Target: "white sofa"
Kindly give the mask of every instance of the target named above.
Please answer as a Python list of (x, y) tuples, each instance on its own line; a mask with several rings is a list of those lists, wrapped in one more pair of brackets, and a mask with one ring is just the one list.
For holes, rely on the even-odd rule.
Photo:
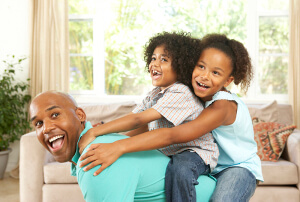
[[(20, 155), (20, 202), (83, 202), (84, 200), (75, 177), (70, 176), (70, 163), (56, 163), (51, 156), (42, 146), (38, 141), (35, 132), (31, 132), (22, 136), (21, 140)], [(259, 184), (254, 195), (251, 199), (251, 202), (277, 202), (300, 202), (300, 196), (299, 188), (300, 184), (299, 178), (300, 168), (300, 131), (296, 129), (289, 137), (282, 156), (277, 162), (262, 161), (262, 166), (263, 174), (265, 181)], [(83, 106), (89, 120), (94, 124), (102, 121), (106, 122), (124, 115), (128, 113), (135, 107), (135, 103), (119, 103), (106, 105), (100, 104), (97, 105)], [(277, 103), (266, 106), (258, 104), (256, 105), (248, 105), (252, 116), (259, 116), (263, 117), (265, 121), (276, 118), (279, 123), (289, 124), (293, 122), (292, 109), (290, 105), (277, 104)]]

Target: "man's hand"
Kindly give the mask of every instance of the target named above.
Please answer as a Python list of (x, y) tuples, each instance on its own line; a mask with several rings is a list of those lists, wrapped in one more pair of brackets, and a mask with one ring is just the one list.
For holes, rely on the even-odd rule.
[(96, 135), (95, 137), (94, 130), (96, 129), (92, 128), (86, 132), (81, 138), (78, 144), (79, 149), (79, 153), (82, 154), (83, 150), (85, 149), (88, 144), (90, 144), (94, 139), (95, 141)]
[[(113, 143), (106, 143), (92, 144), (85, 154), (81, 156), (79, 160), (82, 161), (79, 166), (82, 167), (86, 166), (86, 167), (82, 170), (87, 171), (98, 165), (102, 166), (94, 173), (94, 177), (95, 176), (99, 174), (106, 168), (116, 161), (123, 153), (122, 153), (119, 144), (118, 146), (118, 141), (117, 141)], [(88, 166), (85, 165), (89, 164)]]

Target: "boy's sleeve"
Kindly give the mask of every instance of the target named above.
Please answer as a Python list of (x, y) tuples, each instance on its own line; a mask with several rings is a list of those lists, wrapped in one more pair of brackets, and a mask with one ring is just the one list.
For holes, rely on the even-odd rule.
[(198, 110), (198, 111), (202, 110), (200, 108), (200, 104), (196, 102), (194, 98), (190, 95), (187, 93), (182, 92), (175, 90), (171, 90), (173, 91), (166, 92), (162, 98), (158, 100), (158, 101), (152, 108), (156, 110), (169, 121), (173, 123), (175, 127), (176, 126), (179, 125), (183, 122), (190, 116)]

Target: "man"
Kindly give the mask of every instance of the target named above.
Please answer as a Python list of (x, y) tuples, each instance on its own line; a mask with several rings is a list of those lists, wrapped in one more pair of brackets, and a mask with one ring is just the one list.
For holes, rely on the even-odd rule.
[[(37, 136), (40, 142), (54, 157), (59, 162), (72, 161), (71, 173), (76, 176), (83, 195), (86, 201), (110, 201), (165, 201), (164, 184), (165, 170), (170, 159), (156, 150), (126, 154), (122, 156), (114, 163), (97, 176), (92, 175), (99, 167), (99, 165), (86, 172), (80, 166), (78, 160), (80, 156), (77, 144), (81, 136), (92, 127), (90, 123), (86, 121), (86, 114), (76, 103), (72, 97), (63, 93), (48, 91), (37, 96), (31, 103), (30, 108), (31, 121), (36, 130)], [(202, 199), (209, 198), (213, 191), (215, 184), (213, 180), (206, 176), (201, 176), (201, 182), (197, 188), (197, 196)], [(127, 138), (126, 136), (117, 134), (107, 134), (96, 138), (92, 143), (109, 143), (120, 139)], [(89, 144), (83, 153), (90, 146)], [(199, 190), (202, 190), (201, 194)]]

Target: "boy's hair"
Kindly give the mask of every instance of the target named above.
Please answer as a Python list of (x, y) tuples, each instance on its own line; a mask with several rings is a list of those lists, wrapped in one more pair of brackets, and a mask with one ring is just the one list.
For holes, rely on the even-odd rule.
[(192, 73), (195, 66), (199, 57), (200, 49), (200, 39), (196, 39), (191, 37), (189, 33), (181, 32), (173, 32), (171, 33), (167, 32), (163, 32), (157, 34), (151, 38), (149, 40), (146, 44), (144, 54), (144, 59), (146, 63), (146, 68), (149, 73), (149, 65), (151, 62), (153, 53), (156, 47), (163, 45), (167, 54), (171, 57), (172, 61), (171, 65), (173, 69), (177, 75), (177, 81), (184, 84), (189, 86), (192, 89), (191, 83)]
[(226, 54), (229, 58), (231, 60), (233, 69), (231, 74), (234, 78), (234, 84), (238, 85), (239, 83), (240, 85), (242, 90), (246, 93), (250, 85), (251, 80), (253, 76), (253, 72), (251, 60), (247, 50), (242, 43), (239, 42), (233, 39), (231, 39), (227, 38), (227, 36), (220, 34), (209, 34), (205, 36), (204, 36), (201, 41), (201, 52), (206, 49), (211, 48), (215, 48), (221, 51)]

